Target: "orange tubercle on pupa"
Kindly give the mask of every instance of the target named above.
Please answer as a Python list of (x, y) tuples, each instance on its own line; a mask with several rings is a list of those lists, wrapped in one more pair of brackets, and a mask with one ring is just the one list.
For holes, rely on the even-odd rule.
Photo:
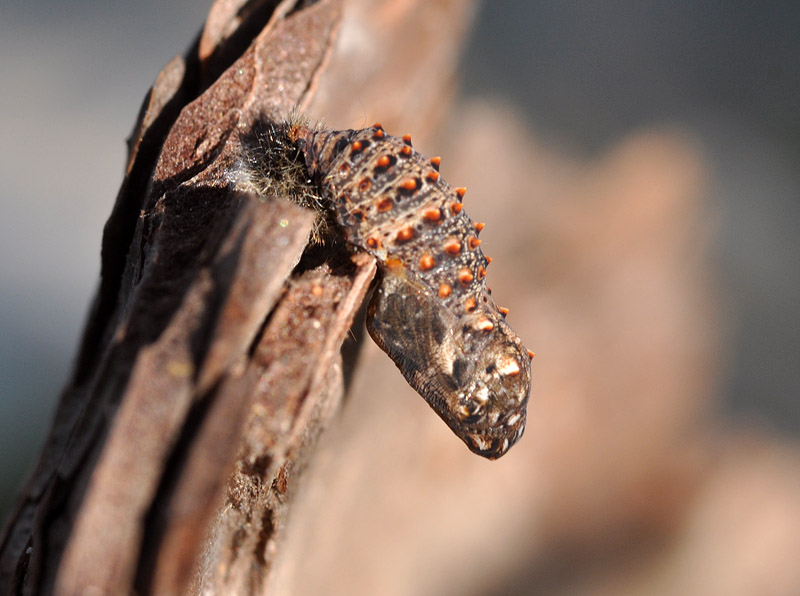
[(427, 209), (423, 214), (424, 219), (429, 222), (434, 223), (441, 221), (441, 210), (438, 208), (433, 208), (431, 209)]
[(384, 213), (391, 210), (394, 206), (394, 200), (390, 197), (383, 197), (377, 202), (376, 206), (378, 213)]
[(473, 273), (470, 269), (465, 267), (460, 269), (458, 275), (459, 282), (464, 285), (470, 284), (474, 279)]
[(400, 188), (407, 191), (412, 192), (416, 191), (418, 187), (418, 183), (416, 178), (407, 179), (400, 183)]
[(481, 317), (477, 322), (475, 326), (477, 330), (486, 331), (491, 331), (494, 327), (494, 323), (485, 317)]
[(405, 242), (411, 240), (414, 236), (414, 229), (410, 226), (398, 230), (396, 238), (399, 242)]
[(459, 254), (461, 250), (461, 246), (460, 242), (456, 239), (449, 239), (445, 244), (444, 249), (447, 254), (454, 256)]
[(396, 270), (405, 269), (405, 265), (402, 260), (392, 257), (388, 257), (385, 262), (385, 266), (389, 269)]
[(426, 254), (419, 258), (419, 267), (421, 271), (427, 271), (431, 269), (435, 266), (435, 260), (430, 254)]

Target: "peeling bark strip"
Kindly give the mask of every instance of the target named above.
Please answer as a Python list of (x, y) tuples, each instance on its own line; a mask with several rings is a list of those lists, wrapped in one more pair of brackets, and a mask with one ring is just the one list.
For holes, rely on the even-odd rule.
[[(241, 152), (239, 136), (259, 118), (282, 120), (294, 110), (343, 114), (354, 105), (352, 85), (345, 92), (339, 75), (322, 76), (329, 61), (334, 72), (381, 72), (369, 82), (384, 90), (391, 78), (427, 56), (449, 56), (467, 22), (464, 2), (368, 2), (335, 0), (247, 3), (221, 0), (215, 4), (199, 42), (184, 56), (167, 64), (147, 96), (130, 139), (125, 178), (104, 232), (100, 286), (83, 338), (75, 371), (63, 394), (43, 454), (0, 540), (0, 594), (185, 594), (193, 582), (210, 594), (249, 594), (266, 587), (296, 480), (315, 442), (341, 401), (343, 390), (340, 347), (376, 269), (372, 258), (329, 255), (325, 264), (302, 258), (315, 214), (271, 196), (260, 203), (251, 195), (231, 191), (230, 170)], [(419, 94), (420, 103), (410, 110), (403, 98), (382, 97), (380, 109), (391, 114), (436, 114), (442, 107), (453, 66), (452, 59), (440, 81), (408, 81), (407, 92)], [(346, 4), (345, 28), (375, 41), (374, 51), (355, 56), (335, 40)], [(375, 101), (365, 86), (358, 103), (363, 111)], [(425, 55), (400, 51), (411, 44)]]

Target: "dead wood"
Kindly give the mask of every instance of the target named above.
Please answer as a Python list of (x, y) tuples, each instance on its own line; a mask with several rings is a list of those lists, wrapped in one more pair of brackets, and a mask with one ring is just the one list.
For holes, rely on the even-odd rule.
[(256, 118), (281, 119), (296, 110), (354, 127), (383, 113), (384, 123), (425, 131), (441, 115), (451, 88), (455, 56), (471, 10), (460, 2), (343, 1), (284, 2), (216, 2), (197, 44), (165, 67), (148, 93), (131, 136), (125, 177), (103, 236), (101, 281), (70, 382), (64, 390), (47, 443), (22, 497), (5, 528), (0, 545), (0, 583), (4, 594), (181, 594), (201, 588), (208, 594), (260, 594), (267, 584), (296, 483), (318, 437), (337, 410), (344, 391), (340, 349), (376, 270), (371, 259), (328, 252), (322, 258), (302, 257), (315, 215), (274, 196), (261, 199), (231, 191), (231, 176), (241, 155), (239, 135), (249, 130)]

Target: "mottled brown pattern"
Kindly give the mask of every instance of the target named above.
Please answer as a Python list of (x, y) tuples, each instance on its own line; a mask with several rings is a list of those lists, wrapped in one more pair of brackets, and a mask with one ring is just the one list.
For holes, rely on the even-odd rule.
[(400, 369), (405, 377), (471, 450), (491, 459), (499, 457), (523, 434), (531, 379), (530, 354), (505, 321), (506, 310), (496, 307), (484, 280), (489, 260), (480, 249), (478, 235), (483, 225), (474, 223), (462, 209), (463, 188), (454, 189), (438, 175), (440, 157), (426, 158), (413, 150), (410, 137), (389, 137), (379, 124), (363, 130), (331, 131), (295, 126), (290, 133), (302, 151), (311, 174), (330, 201), (334, 218), (352, 245), (376, 257), (383, 275), (369, 305), (367, 324), (371, 336)]

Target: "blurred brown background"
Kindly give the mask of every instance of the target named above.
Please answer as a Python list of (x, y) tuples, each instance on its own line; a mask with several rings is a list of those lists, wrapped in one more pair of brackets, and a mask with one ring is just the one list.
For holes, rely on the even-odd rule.
[[(451, 183), (468, 186), (467, 207), (474, 220), (487, 222), (483, 246), (494, 259), (488, 279), (500, 304), (511, 308), (510, 322), (534, 351), (534, 389), (526, 437), (508, 456), (495, 463), (479, 461), (454, 439), (371, 342), (366, 346), (341, 423), (325, 439), (289, 531), (278, 587), (285, 593), (482, 594), (574, 593), (599, 594), (790, 594), (800, 592), (800, 494), (798, 329), (800, 229), (800, 113), (795, 108), (800, 97), (800, 9), (788, 3), (729, 3), (724, 10), (710, 3), (572, 3), (488, 2), (478, 14), (463, 65), (461, 98), (437, 138), (419, 136), (418, 149), (443, 156), (442, 173)], [(69, 9), (37, 2), (10, 4), (0, 19), (2, 92), (0, 285), (0, 503), (5, 509), (43, 437), (96, 283), (101, 232), (120, 181), (126, 137), (145, 91), (162, 65), (191, 42), (209, 7), (202, 3), (73, 3)], [(351, 122), (326, 114), (330, 126), (364, 126), (379, 116), (390, 133), (404, 134), (379, 115), (365, 114)], [(303, 552), (304, 569), (292, 568)]]

